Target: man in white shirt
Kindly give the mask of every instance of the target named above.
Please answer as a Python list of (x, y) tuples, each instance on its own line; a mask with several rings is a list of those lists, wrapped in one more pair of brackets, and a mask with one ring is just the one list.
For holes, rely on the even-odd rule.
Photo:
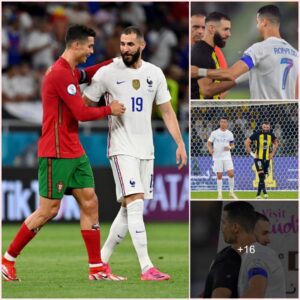
[(164, 75), (160, 68), (142, 60), (141, 55), (146, 45), (142, 33), (138, 27), (132, 26), (125, 29), (121, 35), (120, 42), (121, 58), (117, 58), (110, 64), (99, 69), (92, 79), (92, 83), (84, 91), (84, 96), (89, 105), (95, 105), (104, 94), (107, 102), (117, 99), (121, 101), (127, 109), (123, 117), (109, 117), (108, 155), (111, 165), (116, 186), (117, 201), (121, 203), (120, 210), (111, 227), (109, 235), (101, 251), (101, 255), (104, 262), (108, 261), (115, 248), (123, 239), (129, 230), (141, 267), (141, 280), (168, 280), (170, 276), (161, 272), (154, 267), (148, 255), (146, 233), (143, 218), (144, 199), (152, 199), (153, 191), (153, 169), (154, 151), (152, 135), (151, 118), (153, 100), (161, 110), (163, 119), (170, 133), (177, 144), (176, 159), (180, 169), (185, 165), (187, 160), (185, 147), (174, 111), (170, 103), (171, 98)]
[(228, 130), (228, 121), (226, 117), (221, 117), (219, 121), (220, 128), (212, 132), (208, 140), (207, 145), (209, 153), (212, 155), (214, 164), (213, 168), (217, 175), (217, 181), (218, 199), (221, 200), (222, 198), (222, 188), (223, 182), (222, 180), (223, 172), (227, 172), (230, 191), (229, 196), (234, 199), (238, 199), (234, 192), (234, 170), (233, 163), (231, 155), (231, 150), (233, 150), (235, 146), (234, 141), (234, 137), (232, 132)]
[(191, 67), (192, 77), (202, 76), (220, 80), (236, 80), (236, 83), (243, 81), (245, 77), (239, 77), (249, 71), (249, 79), (251, 99), (293, 99), (298, 98), (298, 51), (293, 48), (288, 42), (281, 38), (280, 31), (280, 12), (277, 6), (273, 5), (267, 5), (259, 9), (257, 13), (257, 28), (264, 41), (254, 44), (245, 51), (241, 59), (228, 69), (214, 70), (200, 69), (194, 66)]

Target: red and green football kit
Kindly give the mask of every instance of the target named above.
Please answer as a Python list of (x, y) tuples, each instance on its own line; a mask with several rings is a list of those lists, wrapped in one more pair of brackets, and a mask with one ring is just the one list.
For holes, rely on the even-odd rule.
[(99, 68), (112, 62), (112, 59), (84, 70), (77, 69), (73, 70), (69, 64), (64, 58), (60, 57), (52, 66), (46, 74), (42, 84), (43, 119), (42, 128), (42, 135), (39, 141), (38, 147), (39, 165), (39, 187), (40, 195), (52, 199), (61, 199), (66, 192), (74, 188), (94, 187), (94, 180), (92, 170), (89, 162), (78, 136), (78, 121), (89, 121), (103, 118), (111, 114), (111, 109), (109, 106), (101, 107), (87, 107), (82, 99), (79, 84), (85, 81), (89, 81), (93, 75)]

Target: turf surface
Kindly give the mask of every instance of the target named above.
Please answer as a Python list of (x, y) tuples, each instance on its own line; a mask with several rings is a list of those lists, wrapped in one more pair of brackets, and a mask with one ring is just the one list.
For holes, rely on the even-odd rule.
[[(298, 199), (298, 192), (294, 191), (269, 191), (268, 194), (269, 195), (269, 199), (267, 200), (280, 199)], [(191, 199), (197, 200), (198, 199), (217, 199), (217, 192), (211, 191), (203, 191), (199, 192), (191, 192)], [(238, 198), (241, 199), (255, 199), (256, 197), (256, 192), (254, 191), (248, 192), (250, 191), (243, 191), (239, 192), (235, 192)], [(224, 191), (226, 192), (223, 192), (223, 199), (230, 199), (228, 191)]]
[[(151, 282), (139, 281), (140, 270), (137, 258), (129, 236), (118, 247), (112, 257), (110, 264), (115, 274), (127, 276), (128, 281), (124, 282), (98, 281), (87, 281), (87, 258), (80, 232), (79, 224), (51, 224), (45, 226), (38, 235), (23, 251), (16, 264), (18, 274), (22, 282), (2, 282), (2, 298), (9, 298), (188, 298), (189, 269), (188, 264), (188, 223), (146, 224), (148, 238), (149, 254), (155, 266), (173, 277), (168, 281), (160, 282)], [(10, 225), (4, 224), (2, 228), (2, 254), (18, 229), (19, 225)], [(109, 231), (109, 224), (103, 224), (101, 228), (102, 232), (102, 241), (103, 243)]]

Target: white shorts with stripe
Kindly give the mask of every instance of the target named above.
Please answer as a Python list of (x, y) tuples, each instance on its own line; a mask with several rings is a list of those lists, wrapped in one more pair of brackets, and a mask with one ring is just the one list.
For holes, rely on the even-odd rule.
[(215, 173), (221, 173), (229, 171), (229, 170), (234, 170), (233, 163), (232, 159), (228, 160), (215, 160), (214, 162), (213, 169)]
[(123, 200), (124, 196), (128, 196), (133, 194), (142, 193), (144, 194), (144, 199), (153, 199), (153, 159), (139, 159), (131, 156), (123, 155), (118, 155), (110, 157), (110, 162), (112, 169), (115, 183), (116, 187), (116, 191), (117, 201), (120, 202)]

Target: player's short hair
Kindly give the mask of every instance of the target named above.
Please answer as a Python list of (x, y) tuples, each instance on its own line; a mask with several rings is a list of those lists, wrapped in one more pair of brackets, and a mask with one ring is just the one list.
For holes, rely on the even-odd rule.
[(219, 118), (219, 122), (221, 120), (227, 120), (228, 122), (228, 117), (226, 116), (222, 116)]
[(142, 39), (144, 39), (144, 35), (140, 28), (136, 26), (128, 26), (130, 27), (126, 27), (123, 31), (122, 34), (128, 35), (131, 34), (136, 34), (137, 38), (144, 40)]
[(206, 15), (204, 13), (198, 12), (197, 13), (193, 13), (192, 12), (191, 17), (204, 17), (205, 19)]
[(266, 120), (262, 122), (262, 125), (270, 125), (270, 122)]
[(249, 203), (245, 201), (237, 201), (235, 202), (231, 202), (225, 205), (223, 209), (223, 210), (227, 212), (227, 216), (230, 221), (238, 223), (247, 233), (253, 232), (257, 220), (256, 213), (253, 206)]
[(219, 21), (224, 20), (231, 21), (229, 17), (226, 15), (220, 12), (213, 12), (209, 14), (206, 18), (205, 23), (212, 22), (210, 21), (217, 22), (221, 22)]
[(260, 220), (264, 221), (268, 221), (266, 222), (270, 223), (269, 219), (267, 218), (269, 217), (267, 217), (263, 214), (257, 211), (255, 212), (256, 216), (256, 222)]
[(67, 47), (70, 46), (72, 42), (77, 41), (83, 41), (85, 40), (89, 37), (96, 37), (96, 34), (94, 30), (90, 28), (83, 25), (77, 24), (73, 24), (75, 25), (71, 25), (68, 29), (65, 36), (65, 42)]
[(258, 17), (264, 17), (268, 19), (271, 23), (279, 25), (280, 24), (281, 16), (280, 11), (278, 7), (274, 5), (267, 5), (260, 8), (257, 13), (258, 15)]

